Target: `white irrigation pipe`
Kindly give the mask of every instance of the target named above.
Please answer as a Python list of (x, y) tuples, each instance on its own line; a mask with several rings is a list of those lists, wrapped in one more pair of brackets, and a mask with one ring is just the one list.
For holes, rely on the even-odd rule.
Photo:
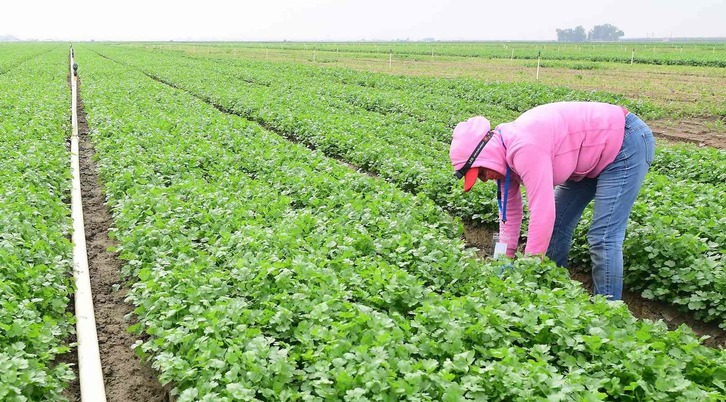
[(82, 205), (80, 181), (79, 147), (77, 109), (77, 77), (74, 70), (74, 56), (71, 48), (70, 65), (72, 88), (72, 125), (71, 148), (71, 167), (73, 179), (72, 183), (71, 204), (73, 223), (73, 264), (76, 289), (75, 298), (75, 307), (78, 350), (78, 368), (82, 402), (105, 402), (106, 398), (101, 365), (89, 274)]

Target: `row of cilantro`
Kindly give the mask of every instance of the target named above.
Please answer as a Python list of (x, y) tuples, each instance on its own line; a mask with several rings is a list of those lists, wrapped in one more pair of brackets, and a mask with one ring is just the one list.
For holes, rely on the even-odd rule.
[[(454, 85), (451, 81), (405, 77), (352, 71), (347, 69), (322, 69), (299, 64), (265, 64), (261, 69), (261, 63), (247, 62), (232, 59), (223, 61), (232, 68), (223, 72), (225, 81), (243, 81), (250, 84), (268, 87), (284, 87), (288, 91), (303, 87), (313, 87), (319, 95), (329, 102), (331, 98), (347, 102), (354, 106), (385, 115), (385, 119), (396, 124), (417, 124), (416, 128), (419, 133), (432, 136), (448, 144), (454, 125), (474, 115), (485, 114), (493, 121), (511, 121), (526, 109), (545, 102), (571, 100), (593, 100), (614, 102), (628, 106), (635, 114), (658, 115), (662, 112), (647, 102), (641, 103), (607, 93), (574, 91), (566, 88), (554, 88), (533, 84), (505, 84), (460, 80)], [(677, 146), (658, 147), (653, 166), (654, 170), (671, 177), (715, 184), (726, 183), (726, 152), (714, 148), (681, 145)], [(189, 60), (180, 60), (185, 65), (193, 64), (204, 69), (218, 69), (219, 60), (194, 57)], [(475, 100), (461, 98), (464, 93), (478, 94)], [(517, 102), (511, 102), (509, 97), (514, 97)], [(459, 90), (450, 92), (458, 86)]]
[(726, 182), (726, 150), (710, 147), (698, 147), (694, 145), (686, 144), (678, 144), (680, 145), (662, 146), (657, 147), (656, 152), (656, 157), (651, 167), (652, 170), (669, 177), (676, 179), (689, 180), (704, 183), (708, 183), (716, 185), (724, 185)]
[(716, 400), (723, 387), (725, 352), (702, 347), (684, 330), (668, 333), (662, 324), (635, 321), (624, 306), (589, 299), (564, 271), (531, 259), (521, 259), (506, 281), (488, 273), (496, 267), (477, 261), (452, 234), (452, 220), (425, 199), (408, 195), (386, 183), (355, 172), (234, 116), (225, 116), (200, 101), (91, 54), (84, 54), (84, 99), (104, 181), (115, 216), (121, 256), (129, 261), (125, 269), (136, 281), (129, 296), (136, 304), (141, 326), (151, 337), (140, 345), (161, 372), (163, 381), (173, 381), (180, 392), (179, 400), (295, 400), (317, 398), (356, 400), (523, 400), (585, 398)]
[(73, 319), (66, 309), (73, 290), (70, 278), (72, 247), (68, 237), (71, 230), (70, 213), (67, 201), (70, 188), (69, 155), (65, 147), (69, 129), (70, 92), (66, 80), (68, 68), (65, 49), (59, 49), (23, 63), (0, 77), (0, 158), (0, 401), (63, 400), (62, 391), (74, 376), (68, 364), (55, 362), (57, 356), (68, 351), (67, 340), (73, 329)]
[[(376, 93), (377, 97), (387, 97), (386, 102), (394, 102), (395, 107), (411, 108), (407, 105), (409, 99), (422, 96), (434, 103), (430, 107), (436, 110), (444, 101), (453, 101), (465, 110), (471, 110), (478, 107), (488, 111), (493, 107), (497, 114), (502, 114), (499, 109), (503, 108), (520, 113), (539, 105), (555, 101), (575, 100), (598, 101), (619, 104), (627, 107), (634, 112), (645, 117), (661, 116), (664, 111), (657, 106), (647, 101), (630, 99), (622, 95), (601, 91), (582, 91), (564, 87), (550, 86), (534, 83), (511, 83), (487, 82), (470, 78), (447, 79), (403, 76), (357, 71), (341, 68), (322, 68), (300, 64), (287, 64), (275, 63), (290, 72), (286, 76), (304, 76), (316, 79), (325, 86), (334, 83), (353, 85), (369, 89), (380, 89), (384, 91)], [(228, 66), (237, 63), (240, 68), (259, 70), (263, 67), (269, 68), (271, 63), (247, 62), (233, 58), (223, 59)], [(401, 102), (395, 102), (396, 97), (405, 98), (407, 106), (399, 106)]]
[[(455, 124), (474, 115), (486, 114), (495, 122), (511, 121), (527, 109), (545, 102), (571, 100), (590, 100), (614, 102), (631, 108), (634, 113), (649, 115), (659, 115), (663, 112), (647, 102), (635, 102), (624, 97), (606, 93), (574, 91), (566, 88), (555, 88), (534, 84), (505, 84), (463, 80), (451, 81), (436, 79), (424, 79), (354, 71), (336, 68), (322, 69), (299, 64), (265, 64), (249, 62), (230, 59), (223, 62), (232, 68), (223, 72), (225, 81), (243, 81), (250, 84), (268, 87), (284, 87), (288, 91), (303, 87), (313, 87), (318, 94), (330, 102), (331, 98), (347, 102), (354, 106), (385, 115), (385, 119), (398, 124), (417, 123), (417, 131), (448, 143)], [(726, 152), (709, 147), (697, 147), (689, 145), (658, 147), (653, 169), (670, 177), (717, 184), (726, 182)], [(185, 66), (190, 64), (206, 69), (218, 69), (219, 60), (193, 57), (189, 60), (180, 60)], [(473, 100), (462, 98), (466, 94), (478, 94)]]
[[(677, 248), (664, 246), (664, 242), (673, 240), (663, 232), (658, 236), (647, 236), (642, 232), (632, 230), (629, 237), (628, 259), (633, 261), (633, 273), (628, 276), (635, 288), (644, 288), (643, 284), (651, 284), (645, 287), (645, 295), (649, 297), (657, 295), (659, 299), (672, 299), (675, 304), (684, 305), (693, 310), (703, 319), (724, 321), (722, 297), (720, 291), (726, 281), (722, 276), (709, 274), (714, 268), (720, 272), (723, 239), (722, 235), (724, 223), (717, 209), (701, 206), (697, 208), (687, 208), (690, 214), (684, 214), (682, 207), (676, 219), (666, 218), (672, 227), (678, 228), (675, 233), (684, 232), (690, 235), (691, 242), (703, 237), (706, 242), (700, 242), (697, 247), (687, 247), (685, 255)], [(692, 163), (691, 159), (681, 158), (679, 168), (670, 172), (673, 162), (666, 168), (660, 168), (670, 174), (687, 178), (693, 175), (693, 170), (712, 165), (715, 169), (702, 175), (700, 180), (710, 180), (723, 183), (717, 179), (719, 168), (723, 170), (718, 161), (719, 151), (713, 151), (714, 158), (705, 158), (701, 164)], [(634, 215), (634, 222), (646, 228), (659, 227), (662, 221), (659, 214), (648, 214)], [(649, 205), (653, 207), (649, 211), (673, 211), (661, 201), (640, 200), (640, 206)], [(714, 205), (711, 194), (715, 192), (720, 193), (719, 189), (713, 190), (707, 186), (702, 186), (696, 193), (706, 194), (705, 201), (711, 200)], [(698, 153), (708, 155), (709, 149), (678, 149), (678, 154), (689, 153), (693, 156)], [(646, 250), (653, 250), (652, 243), (656, 243), (655, 252), (658, 258), (642, 259), (641, 255)], [(266, 73), (258, 80), (263, 80), (266, 86), (272, 85), (271, 74)], [(254, 75), (236, 70), (236, 74), (244, 74), (246, 82), (254, 82)], [(658, 270), (651, 267), (658, 264), (663, 264), (663, 274), (655, 274)], [(659, 149), (659, 161), (662, 154), (669, 155), (669, 148)], [(677, 274), (672, 268), (674, 261), (679, 261), (677, 266), (682, 267)], [(701, 292), (697, 295), (692, 295), (688, 292), (697, 287)], [(586, 244), (583, 230), (578, 244)], [(291, 85), (299, 87), (302, 83), (293, 78)], [(705, 217), (699, 216), (699, 211), (710, 211)], [(321, 83), (311, 83), (310, 86), (320, 88)], [(647, 194), (663, 194), (654, 189)], [(649, 265), (644, 267), (639, 261), (648, 261)], [(685, 299), (677, 294), (690, 295)], [(699, 299), (699, 303), (691, 303), (694, 299)], [(677, 187), (674, 192), (684, 192)], [(328, 97), (335, 91), (327, 91)], [(659, 169), (658, 160), (654, 168)], [(652, 251), (645, 254), (652, 257)], [(650, 183), (657, 178), (649, 178)], [(694, 189), (688, 186), (689, 193)], [(667, 196), (666, 202), (673, 199)], [(666, 189), (668, 195), (674, 194)], [(716, 200), (722, 199), (717, 195)], [(641, 281), (644, 276), (647, 280)], [(297, 74), (301, 76), (310, 74)]]
[[(450, 129), (458, 122), (486, 110), (488, 114), (503, 121), (516, 118), (517, 113), (491, 101), (479, 104), (454, 96), (448, 96), (435, 92), (431, 86), (425, 91), (407, 84), (408, 80), (404, 77), (389, 78), (385, 75), (374, 76), (364, 72), (354, 73), (345, 69), (319, 69), (292, 63), (278, 63), (270, 65), (265, 63), (241, 61), (235, 58), (221, 59), (236, 69), (222, 72), (229, 75), (229, 79), (237, 81), (241, 80), (250, 84), (279, 87), (283, 85), (295, 88), (315, 88), (316, 92), (328, 102), (348, 104), (354, 107), (385, 115), (387, 120), (403, 125), (416, 123), (418, 130), (441, 141), (450, 141)], [(195, 57), (180, 61), (198, 68), (202, 62), (204, 68), (214, 68), (219, 60)], [(502, 89), (503, 84), (494, 84), (497, 88)]]
[[(227, 83), (243, 75), (245, 82), (254, 82), (257, 73), (267, 89), (279, 87), (286, 93), (294, 93), (297, 88), (314, 88), (324, 101), (341, 111), (345, 108), (329, 99), (334, 98), (347, 98), (351, 87), (332, 84), (327, 81), (348, 83), (357, 81), (355, 77), (363, 76), (367, 87), (396, 88), (394, 96), (407, 103), (416, 104), (416, 97), (427, 87), (436, 88), (435, 82), (447, 82), (446, 87), (451, 87), (447, 80), (423, 80), (406, 77), (397, 77), (381, 74), (369, 74), (340, 69), (320, 69), (307, 66), (285, 64), (275, 69), (264, 63), (265, 71), (260, 71), (260, 63), (246, 64), (233, 60), (225, 62), (225, 66), (229, 65), (234, 72), (232, 76), (224, 76), (218, 77)], [(658, 151), (659, 158), (655, 163), (655, 170), (668, 173), (671, 177), (689, 179), (693, 176), (698, 180), (722, 185), (723, 181), (718, 179), (726, 168), (722, 163), (724, 152), (707, 149), (687, 148), (666, 148)], [(366, 119), (377, 119), (386, 122), (381, 129), (395, 126), (403, 132), (411, 132), (411, 125), (398, 124), (400, 119), (390, 119), (388, 114), (384, 116), (366, 114)], [(192, 57), (192, 61), (197, 60), (197, 68), (219, 70), (219, 60), (207, 60)], [(429, 119), (423, 118), (420, 123), (412, 128), (417, 131), (408, 135), (429, 135)], [(501, 120), (506, 113), (496, 109), (490, 114), (488, 109), (487, 113), (494, 121)], [(683, 156), (677, 169), (673, 172), (674, 158), (667, 155), (679, 154)], [(666, 166), (660, 167), (661, 155), (665, 155), (670, 162)], [(438, 95), (446, 101), (455, 102), (454, 98), (442, 94)], [(625, 104), (639, 113), (638, 104)], [(714, 169), (710, 175), (704, 174), (703, 169)], [(184, 60), (182, 64), (189, 66), (190, 61)], [(693, 159), (700, 159), (701, 163), (693, 163)], [(421, 142), (422, 147), (426, 147), (424, 138)], [(450, 137), (450, 130), (445, 130), (446, 135)], [(468, 92), (477, 93), (476, 89)], [(688, 153), (691, 158), (684, 158)], [(300, 79), (301, 76), (310, 79)]]
[[(697, 317), (706, 320), (717, 320), (726, 324), (726, 272), (723, 268), (723, 246), (725, 242), (722, 202), (709, 195), (715, 192), (713, 187), (696, 185), (688, 188), (685, 196), (674, 197), (662, 184), (647, 193), (652, 196), (640, 202), (633, 219), (637, 225), (629, 231), (628, 244), (634, 246), (626, 249), (631, 273), (627, 278), (631, 289), (643, 289), (646, 297), (669, 301), (696, 312)], [(726, 152), (712, 148), (698, 148), (691, 146), (659, 147), (653, 170), (683, 180), (693, 180), (720, 185), (726, 181)], [(381, 102), (381, 93), (376, 93), (373, 102), (368, 104), (380, 109), (381, 105), (394, 105), (388, 111), (416, 113), (412, 108), (405, 109), (399, 105), (416, 105), (415, 97), (402, 97), (402, 91), (392, 91), (391, 97)], [(657, 210), (676, 210), (680, 213), (673, 217), (650, 214), (647, 205), (655, 206)], [(338, 92), (357, 100), (369, 95), (371, 91), (354, 91), (347, 90)], [(580, 225), (578, 245), (586, 245), (586, 225)], [(652, 236), (654, 228), (668, 227), (671, 234), (665, 235), (659, 230), (660, 235)], [(587, 247), (580, 247), (579, 262), (587, 262)], [(653, 259), (664, 264), (655, 275), (651, 266)], [(677, 271), (673, 270), (674, 261), (690, 261)], [(664, 246), (664, 240), (678, 243), (679, 247)], [(673, 226), (682, 229), (689, 228), (684, 237)], [(652, 181), (664, 183), (668, 179), (655, 177)], [(695, 212), (685, 216), (682, 212), (685, 208)], [(697, 250), (697, 253), (687, 252), (683, 250)], [(643, 286), (652, 282), (655, 286)], [(699, 253), (704, 258), (696, 258)]]
[[(687, 232), (697, 232), (701, 228), (697, 222), (692, 219), (690, 219), (687, 221), (693, 224), (689, 227), (680, 227)], [(673, 262), (668, 259), (659, 262), (670, 264)], [(712, 319), (716, 319), (719, 318), (719, 315), (710, 315), (709, 317)], [(665, 290), (656, 288), (655, 291), (659, 292), (663, 292)], [(719, 230), (715, 230), (711, 233), (719, 233)], [(721, 221), (716, 223), (722, 226), (723, 224)], [(713, 303), (719, 303), (717, 298)], [(691, 252), (692, 258), (695, 252)], [(718, 288), (720, 286), (717, 284), (714, 285)], [(713, 227), (715, 225), (709, 225)], [(697, 253), (694, 255), (698, 255)], [(696, 305), (691, 305), (694, 306)]]
[[(336, 114), (353, 115), (365, 113), (367, 122), (366, 127), (360, 127), (373, 135), (386, 130), (392, 125), (412, 133), (411, 140), (416, 140), (419, 146), (441, 147), (442, 134), (450, 131), (445, 123), (441, 122), (442, 113), (429, 113), (425, 116), (417, 116), (413, 118), (405, 114), (387, 114), (385, 119), (376, 111), (361, 110), (359, 105), (351, 104), (351, 100), (344, 95), (347, 89), (340, 85), (333, 86), (312, 75), (315, 70), (301, 70), (292, 65), (275, 65), (275, 68), (266, 68), (260, 63), (254, 63), (254, 70), (233, 67), (215, 72), (215, 79), (227, 82), (238, 82), (246, 86), (254, 87), (257, 92), (263, 93), (275, 90), (274, 96), (287, 96), (287, 94), (305, 91), (308, 96), (316, 97), (319, 107), (333, 109)], [(182, 57), (173, 53), (169, 55), (188, 68), (216, 70), (215, 60)], [(114, 51), (114, 57), (118, 60), (134, 59), (133, 50), (120, 49)], [(512, 116), (513, 112), (501, 108), (497, 111), (505, 116)], [(379, 141), (387, 141), (386, 137), (377, 136)], [(313, 93), (306, 88), (315, 88)], [(132, 52), (128, 56), (123, 53)], [(378, 124), (385, 121), (385, 125)]]
[[(301, 82), (295, 85), (313, 85), (319, 94), (329, 97), (334, 97), (366, 110), (383, 114), (385, 119), (393, 122), (416, 123), (421, 134), (429, 135), (447, 144), (451, 141), (451, 132), (457, 123), (475, 115), (485, 115), (493, 121), (504, 122), (514, 120), (520, 113), (502, 107), (496, 104), (483, 104), (445, 95), (434, 95), (421, 93), (419, 88), (406, 90), (385, 90), (385, 85), (368, 88), (356, 84), (346, 85), (326, 85), (324, 81), (315, 80), (306, 84)], [(713, 184), (726, 184), (726, 151), (710, 147), (698, 147), (691, 145), (658, 146), (653, 164), (653, 170), (670, 177)], [(518, 99), (526, 99), (531, 102), (527, 106), (535, 106), (540, 102), (579, 100), (598, 101), (614, 101), (589, 93), (583, 93), (578, 91), (551, 93), (547, 93), (546, 98), (536, 96), (527, 96), (525, 89), (530, 89), (535, 92), (544, 93), (547, 87), (529, 84), (514, 84), (521, 88), (506, 88), (501, 84), (497, 84), (497, 94), (515, 93)], [(491, 96), (490, 102), (501, 101), (507, 103), (501, 96)], [(630, 103), (619, 98), (616, 102)], [(290, 82), (282, 77), (279, 82)], [(635, 103), (635, 109), (641, 109)], [(293, 73), (292, 77), (301, 76)]]
[[(317, 86), (280, 84), (273, 86), (264, 79), (260, 80), (264, 85), (253, 85), (240, 68), (220, 68), (219, 63), (199, 64), (204, 62), (197, 59), (188, 60), (184, 57), (145, 55), (150, 59), (144, 60), (138, 52), (115, 48), (112, 52), (118, 59), (145, 65), (149, 74), (181, 75), (177, 82), (198, 73), (203, 82), (186, 82), (195, 92), (222, 106), (281, 131), (292, 134), (324, 151), (329, 155), (341, 157), (364, 169), (375, 172), (410, 191), (423, 192), (442, 205), (467, 218), (484, 221), (492, 221), (497, 214), (491, 188), (475, 189), (475, 193), (484, 193), (484, 196), (464, 197), (452, 180), (448, 169), (424, 171), (427, 167), (442, 165), (445, 160), (446, 145), (422, 133), (422, 125), (389, 123), (376, 114), (362, 112), (344, 102), (333, 102), (308, 88)], [(241, 81), (245, 91), (244, 99), (239, 99), (238, 86), (230, 86), (225, 83)], [(256, 65), (261, 69), (252, 71), (258, 74), (264, 65)], [(482, 208), (480, 204), (482, 200), (489, 204)], [(406, 155), (407, 159), (401, 159), (399, 155)], [(449, 190), (441, 191), (447, 185)]]
[[(184, 58), (160, 54), (155, 62), (143, 53), (127, 53), (124, 59), (213, 103), (311, 144), (328, 155), (339, 157), (364, 169), (375, 172), (405, 190), (424, 194), (441, 206), (467, 219), (489, 223), (496, 222), (497, 208), (494, 199), (494, 186), (475, 186), (471, 194), (463, 195), (457, 182), (451, 177), (446, 144), (419, 133), (416, 127), (390, 124), (380, 116), (373, 116), (321, 97), (301, 84), (289, 86), (283, 84), (266, 86), (243, 84), (230, 85), (234, 80), (225, 64), (217, 63), (215, 69), (202, 61), (198, 67)], [(681, 288), (701, 287), (704, 282), (709, 289), (722, 289), (726, 278), (706, 274), (663, 277), (656, 279), (650, 274), (665, 265), (675, 272), (695, 269), (700, 272), (711, 268), (714, 260), (718, 268), (722, 265), (723, 245), (721, 233), (726, 233), (726, 221), (719, 215), (708, 215), (708, 208), (695, 208), (678, 209), (679, 219), (672, 220), (671, 228), (679, 233), (706, 238), (716, 247), (695, 247), (682, 252), (679, 258), (672, 258), (673, 247), (667, 245), (672, 239), (664, 232), (657, 232), (648, 237), (631, 235), (627, 241), (625, 257), (637, 261), (644, 247), (654, 247), (656, 251), (648, 261), (648, 270), (635, 269), (627, 274), (632, 281), (642, 284), (648, 291), (646, 295), (656, 294), (685, 308), (694, 309), (705, 320), (725, 321), (720, 296), (704, 304), (683, 303), (675, 296)], [(661, 217), (674, 214), (671, 202), (662, 202), (660, 194), (670, 201), (675, 194), (693, 193), (694, 184), (681, 181), (655, 185), (660, 178), (652, 173), (646, 179), (639, 205), (647, 207), (645, 214), (633, 215), (633, 222), (648, 228), (656, 228), (663, 223)], [(719, 205), (726, 196), (724, 186), (703, 184), (699, 191), (702, 202)], [(255, 71), (242, 70), (236, 64), (234, 70), (238, 74), (250, 74)], [(682, 280), (693, 281), (684, 287)], [(577, 242), (586, 243), (582, 235)], [(200, 81), (195, 76), (204, 76)]]
[(395, 59), (431, 60), (432, 53), (437, 56), (474, 57), (504, 59), (524, 59), (534, 60), (541, 56), (542, 60), (567, 60), (603, 62), (631, 63), (631, 56), (633, 62), (641, 64), (701, 66), (714, 67), (726, 67), (726, 44), (722, 42), (716, 43), (690, 43), (686, 44), (638, 43), (555, 43), (551, 44), (505, 43), (484, 44), (480, 43), (373, 43), (256, 43), (234, 44), (230, 46), (305, 51), (327, 51), (318, 55), (322, 58), (326, 54), (334, 58), (333, 52), (358, 53), (364, 58), (372, 55), (387, 56), (392, 52)]
[[(214, 69), (221, 61), (235, 71), (226, 71), (231, 78), (265, 86), (299, 83), (308, 86), (313, 86), (319, 91), (324, 88), (326, 97), (336, 97), (377, 112), (423, 116), (428, 115), (429, 119), (437, 119), (445, 123), (452, 123), (483, 111), (494, 115), (494, 120), (507, 121), (517, 116), (511, 112), (523, 112), (535, 106), (555, 101), (575, 100), (598, 101), (619, 104), (640, 115), (647, 118), (664, 116), (664, 110), (646, 100), (633, 100), (621, 95), (600, 91), (584, 91), (563, 87), (548, 86), (535, 83), (510, 83), (488, 82), (469, 78), (447, 79), (400, 76), (356, 71), (340, 68), (323, 68), (295, 63), (276, 63), (245, 61), (235, 57), (202, 55), (189, 57), (184, 61), (177, 59), (178, 64), (196, 61), (197, 68), (202, 63), (207, 68)], [(366, 89), (365, 96), (360, 99), (357, 95), (362, 92), (352, 89)], [(139, 55), (139, 49), (128, 49), (132, 55)], [(122, 57), (123, 50), (115, 48), (115, 53)], [(452, 116), (458, 116), (459, 120), (452, 120)], [(335, 83), (345, 84), (339, 88)]]
[[(155, 55), (147, 53), (132, 53), (122, 49), (120, 54), (117, 48), (103, 47), (101, 53), (117, 57), (123, 61), (137, 66), (148, 74), (174, 83), (219, 106), (278, 131), (283, 132), (317, 148), (327, 155), (341, 158), (363, 169), (376, 173), (407, 191), (426, 194), (438, 204), (453, 211), (458, 215), (485, 222), (495, 220), (497, 215), (493, 188), (479, 185), (472, 190), (473, 197), (464, 195), (461, 190), (461, 184), (453, 181), (451, 167), (444, 166), (448, 150), (445, 144), (429, 136), (421, 135), (416, 125), (402, 126), (388, 123), (375, 114), (366, 113), (344, 102), (329, 102), (318, 95), (313, 88), (294, 86), (267, 87), (242, 83), (231, 85), (233, 72), (225, 74), (226, 69), (219, 65), (214, 68), (185, 63), (183, 58), (171, 55)], [(190, 79), (198, 74), (200, 79)], [(482, 207), (482, 201), (490, 205)]]
[(0, 43), (0, 74), (8, 73), (8, 71), (26, 61), (57, 48), (58, 48), (58, 44), (30, 44), (24, 43), (20, 44), (16, 43)]

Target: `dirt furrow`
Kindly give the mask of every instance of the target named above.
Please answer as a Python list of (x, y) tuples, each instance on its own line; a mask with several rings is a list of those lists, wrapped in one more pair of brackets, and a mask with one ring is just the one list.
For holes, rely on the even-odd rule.
[(153, 369), (136, 355), (131, 346), (137, 340), (136, 336), (128, 332), (127, 328), (133, 323), (125, 318), (133, 309), (132, 305), (124, 301), (127, 290), (121, 275), (122, 262), (115, 253), (108, 250), (116, 245), (108, 236), (109, 229), (113, 226), (111, 214), (105, 202), (105, 197), (93, 156), (95, 152), (89, 136), (89, 130), (83, 105), (79, 80), (78, 96), (79, 144), (80, 173), (89, 268), (102, 367), (107, 398), (107, 402), (169, 402), (168, 390), (161, 386)]

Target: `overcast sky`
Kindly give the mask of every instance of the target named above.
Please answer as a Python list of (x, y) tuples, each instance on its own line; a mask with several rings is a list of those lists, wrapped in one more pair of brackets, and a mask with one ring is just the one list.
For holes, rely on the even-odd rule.
[(611, 23), (623, 30), (626, 38), (659, 37), (726, 37), (726, 0), (510, 0), (488, 1), (461, 0), (445, 1), (421, 0), (266, 0), (251, 1), (209, 0), (193, 1), (183, 0), (3, 0), (0, 4), (0, 36), (10, 34), (24, 40), (45, 39), (77, 41), (88, 40), (255, 40), (333, 41), (381, 40), (434, 38), (438, 40), (555, 40), (557, 28), (570, 28), (582, 24), (587, 31), (597, 24)]

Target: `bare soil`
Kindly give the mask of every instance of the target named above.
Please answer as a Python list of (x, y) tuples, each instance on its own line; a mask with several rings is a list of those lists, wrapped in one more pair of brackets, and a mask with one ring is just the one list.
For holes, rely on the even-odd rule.
[(493, 234), (498, 231), (487, 228), (477, 224), (469, 223), (464, 223), (464, 239), (467, 246), (477, 248), (477, 255), (481, 258), (485, 258), (491, 256)]
[(649, 121), (648, 124), (656, 137), (664, 138), (671, 141), (692, 143), (701, 146), (708, 146), (722, 149), (726, 149), (726, 133), (713, 128), (718, 123), (716, 118), (685, 118), (677, 120), (659, 120)]
[(109, 248), (117, 245), (108, 237), (108, 231), (113, 223), (110, 213), (105, 203), (105, 198), (93, 156), (95, 152), (88, 134), (88, 126), (82, 100), (79, 81), (78, 100), (79, 137), (79, 151), (84, 218), (89, 265), (100, 353), (107, 398), (107, 402), (164, 402), (169, 401), (168, 393), (160, 384), (154, 371), (148, 363), (142, 361), (130, 347), (138, 338), (127, 330), (132, 323), (124, 317), (133, 311), (133, 306), (124, 301), (127, 291), (121, 276), (122, 261)]

